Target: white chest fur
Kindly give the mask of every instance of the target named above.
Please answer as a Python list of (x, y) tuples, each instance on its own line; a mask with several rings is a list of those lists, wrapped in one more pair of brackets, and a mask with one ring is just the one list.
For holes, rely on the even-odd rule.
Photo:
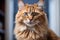
[(33, 27), (29, 27), (25, 25), (21, 25), (19, 28), (21, 32), (28, 29), (29, 30), (34, 31), (36, 29)]
[(27, 29), (27, 27), (23, 25), (20, 26), (20, 31), (23, 31)]

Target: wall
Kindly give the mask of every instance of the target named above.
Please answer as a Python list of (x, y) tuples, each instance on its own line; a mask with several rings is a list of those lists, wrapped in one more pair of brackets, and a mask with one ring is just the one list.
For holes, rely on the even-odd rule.
[(50, 25), (50, 27), (59, 37), (60, 35), (60, 25), (59, 22), (60, 24), (59, 18), (60, 20), (59, 15), (60, 17), (59, 13), (60, 15), (59, 10), (59, 0), (50, 0), (49, 3), (49, 13), (50, 17), (49, 15), (50, 23), (49, 21)]

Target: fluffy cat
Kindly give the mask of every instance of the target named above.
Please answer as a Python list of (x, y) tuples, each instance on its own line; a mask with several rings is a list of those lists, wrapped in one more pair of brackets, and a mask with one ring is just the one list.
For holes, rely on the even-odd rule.
[(31, 5), (27, 4), (24, 5), (22, 1), (19, 1), (19, 9), (16, 15), (15, 22), (16, 23), (15, 26), (14, 32), (17, 40), (60, 40), (58, 36), (57, 38), (57, 36), (53, 31), (48, 28), (48, 24), (46, 14), (43, 10), (41, 6), (39, 6), (36, 4)]

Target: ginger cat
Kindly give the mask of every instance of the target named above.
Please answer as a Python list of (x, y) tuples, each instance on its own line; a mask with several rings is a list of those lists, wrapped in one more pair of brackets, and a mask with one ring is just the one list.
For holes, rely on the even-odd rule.
[(31, 5), (27, 4), (25, 4), (21, 1), (19, 1), (19, 9), (16, 15), (15, 23), (16, 21), (16, 23), (14, 31), (15, 35), (17, 40), (60, 40), (58, 36), (57, 38), (57, 36), (53, 31), (48, 28), (48, 26), (46, 14), (43, 10), (42, 7), (42, 5), (40, 6), (36, 4)]

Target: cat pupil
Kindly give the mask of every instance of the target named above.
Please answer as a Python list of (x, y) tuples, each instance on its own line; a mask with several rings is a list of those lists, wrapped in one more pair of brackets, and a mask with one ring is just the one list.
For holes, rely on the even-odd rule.
[(32, 12), (32, 15), (35, 16), (39, 14), (40, 13), (34, 12)]
[(27, 12), (25, 12), (24, 15), (25, 17), (27, 14)]

